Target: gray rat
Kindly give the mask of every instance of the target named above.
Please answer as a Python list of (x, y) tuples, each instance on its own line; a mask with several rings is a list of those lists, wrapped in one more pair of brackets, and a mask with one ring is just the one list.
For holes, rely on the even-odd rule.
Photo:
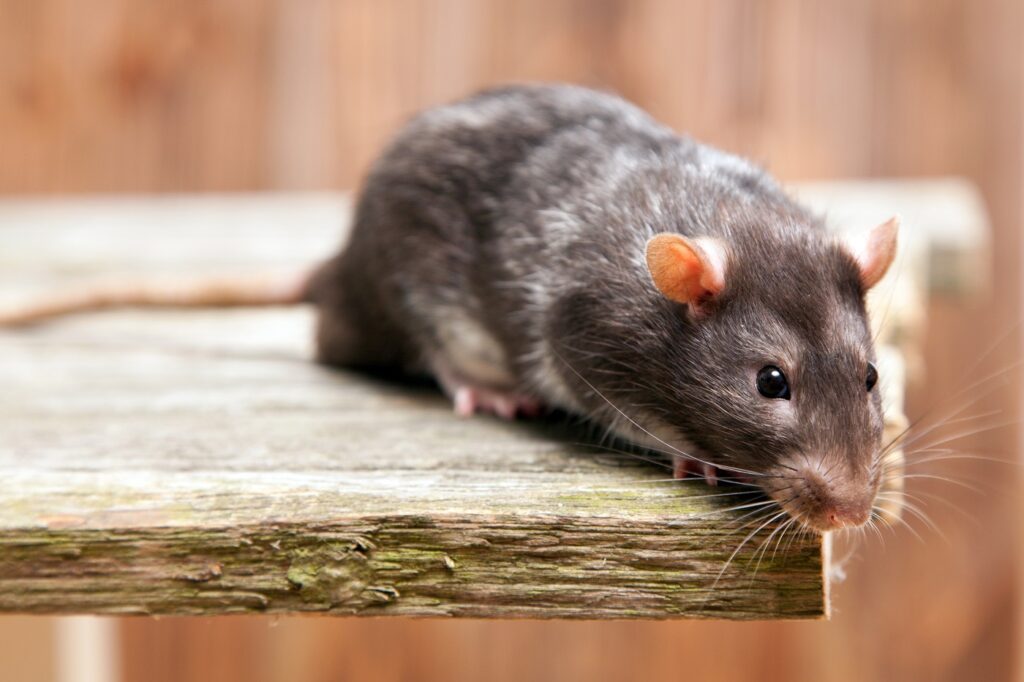
[(855, 251), (825, 233), (820, 219), (790, 199), (767, 174), (744, 160), (682, 138), (618, 97), (568, 86), (519, 86), (487, 91), (457, 103), (427, 111), (411, 121), (372, 167), (358, 202), (350, 242), (314, 276), (309, 294), (320, 310), (317, 344), (320, 360), (332, 365), (394, 367), (435, 376), (463, 415), (481, 408), (507, 417), (548, 405), (584, 415), (630, 441), (674, 453), (676, 477), (695, 470), (712, 480), (720, 474), (754, 481), (803, 524), (822, 530), (867, 522), (879, 484), (882, 413), (864, 295), (886, 272), (895, 252), (896, 222), (876, 227), (867, 243)]
[[(742, 159), (683, 138), (616, 96), (573, 86), (535, 85), (494, 89), (422, 113), (408, 123), (374, 164), (360, 194), (346, 247), (300, 286), (275, 287), (266, 302), (309, 300), (318, 307), (317, 352), (319, 361), (336, 366), (396, 370), (435, 377), (463, 416), (486, 410), (508, 418), (554, 407), (587, 417), (619, 437), (671, 455), (676, 478), (692, 473), (757, 485), (802, 525), (821, 531), (864, 524), (870, 518), (881, 475), (882, 412), (864, 293), (884, 276), (896, 252), (897, 220), (880, 225), (860, 244), (841, 243), (824, 231), (821, 219), (793, 201), (765, 171)], [(48, 312), (87, 307), (80, 303)]]

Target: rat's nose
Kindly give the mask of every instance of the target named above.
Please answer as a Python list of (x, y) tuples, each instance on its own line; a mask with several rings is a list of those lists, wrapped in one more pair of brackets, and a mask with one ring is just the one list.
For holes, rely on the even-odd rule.
[(804, 487), (805, 514), (810, 524), (821, 531), (827, 531), (860, 526), (868, 522), (871, 514), (874, 496), (874, 491), (865, 484), (855, 481), (842, 479), (829, 481), (822, 478), (815, 472), (805, 472)]
[(868, 521), (870, 514), (870, 508), (866, 505), (859, 505), (854, 507), (843, 505), (828, 505), (823, 509), (822, 514), (824, 525), (830, 530), (835, 530), (848, 527), (856, 527), (862, 525)]
[(780, 504), (806, 526), (822, 532), (862, 526), (870, 521), (877, 489), (877, 485), (857, 471), (844, 471), (834, 467), (829, 477), (823, 476), (818, 467), (807, 467), (798, 471), (798, 475), (787, 477), (793, 482), (769, 494), (776, 499), (783, 498)]

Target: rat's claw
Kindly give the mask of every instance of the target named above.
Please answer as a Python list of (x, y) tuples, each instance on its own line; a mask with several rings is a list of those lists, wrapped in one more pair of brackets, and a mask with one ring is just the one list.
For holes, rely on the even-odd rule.
[(702, 477), (708, 485), (717, 486), (719, 477), (717, 467), (709, 463), (701, 462), (691, 458), (678, 455), (673, 456), (673, 477), (677, 479), (685, 478), (689, 475), (693, 475)]
[(513, 420), (518, 415), (529, 417), (541, 416), (543, 410), (542, 405), (536, 400), (513, 394), (461, 385), (452, 391), (453, 405), (455, 413), (460, 417), (469, 417), (478, 412), (492, 413), (504, 419)]
[(517, 413), (525, 417), (534, 418), (542, 416), (544, 412), (544, 407), (539, 401), (529, 398), (521, 397), (517, 405)]
[(460, 417), (470, 417), (475, 413), (477, 406), (476, 396), (474, 391), (470, 387), (463, 386), (455, 390), (453, 402), (456, 415)]
[(673, 455), (673, 478), (678, 479), (682, 479), (687, 477), (687, 475), (693, 471), (693, 460), (689, 458), (678, 455)]
[(534, 399), (514, 393), (509, 393), (487, 389), (479, 389), (475, 391), (476, 397), (476, 407), (483, 412), (489, 412), (504, 419), (513, 420), (518, 416), (535, 417), (542, 415), (543, 408), (540, 402)]
[(496, 415), (508, 420), (515, 419), (517, 408), (515, 401), (510, 397), (502, 395), (494, 395), (491, 407)]

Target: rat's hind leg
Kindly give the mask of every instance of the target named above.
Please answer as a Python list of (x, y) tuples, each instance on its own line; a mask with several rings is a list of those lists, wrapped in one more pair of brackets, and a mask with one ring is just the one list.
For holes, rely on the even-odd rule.
[(355, 367), (402, 372), (413, 369), (410, 365), (415, 356), (406, 330), (394, 323), (387, 307), (382, 304), (374, 282), (361, 277), (360, 271), (352, 267), (344, 254), (322, 265), (312, 281), (309, 299), (319, 307), (315, 341), (317, 362), (342, 367)]
[(539, 399), (510, 389), (495, 388), (464, 378), (445, 361), (435, 362), (435, 378), (452, 401), (456, 414), (461, 417), (469, 417), (478, 412), (490, 413), (505, 419), (514, 419), (518, 416), (529, 417), (537, 417), (545, 413), (545, 407)]
[(478, 412), (491, 413), (508, 420), (514, 419), (518, 416), (533, 418), (541, 416), (546, 410), (539, 400), (521, 394), (496, 392), (485, 388), (474, 388), (467, 386), (462, 386), (456, 390), (453, 400), (456, 414), (462, 417), (468, 417)]
[(479, 412), (491, 413), (506, 419), (513, 419), (517, 416), (536, 417), (544, 412), (543, 404), (539, 399), (515, 388), (517, 382), (509, 367), (506, 351), (499, 342), (476, 320), (460, 311), (444, 311), (436, 318), (443, 321), (433, 335), (441, 347), (433, 355), (429, 363), (435, 377), (447, 395), (452, 399), (455, 411), (460, 416), (467, 417)]

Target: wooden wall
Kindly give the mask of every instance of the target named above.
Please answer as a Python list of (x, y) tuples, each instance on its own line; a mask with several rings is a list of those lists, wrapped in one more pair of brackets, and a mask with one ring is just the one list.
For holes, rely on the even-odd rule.
[[(971, 379), (964, 374), (992, 338), (1009, 334), (983, 367), (1004, 367), (1017, 358), (1019, 279), (1024, 11), (1016, 0), (694, 0), (0, 0), (0, 193), (149, 192), (352, 187), (387, 137), (411, 112), (486, 85), (514, 80), (564, 80), (616, 89), (680, 130), (759, 160), (785, 179), (960, 174), (977, 181), (987, 200), (995, 228), (994, 296), (972, 305), (941, 301), (932, 306), (928, 387), (912, 395), (911, 412), (921, 414), (937, 397)], [(977, 462), (934, 464), (929, 473), (981, 481), (987, 493), (978, 495), (934, 479), (910, 482), (947, 540), (918, 523), (923, 542), (904, 532), (864, 541), (848, 564), (849, 580), (838, 588), (833, 623), (464, 623), (314, 619), (129, 620), (123, 624), (125, 680), (213, 679), (238, 680), (565, 679), (570, 676), (673, 677), (719, 673), (719, 679), (1010, 679), (1014, 668), (1017, 522), (1015, 467)], [(1017, 457), (1017, 430), (1010, 428), (976, 435), (960, 445), (1001, 458)], [(1005, 382), (985, 403), (1017, 417), (1016, 382)]]
[(1006, 82), (1013, 77), (1017, 35), (1014, 2), (1003, 0), (966, 3), (953, 0), (804, 1), (544, 0), (97, 0), (86, 4), (72, 0), (0, 1), (0, 188), (3, 192), (198, 191), (263, 188), (352, 186), (389, 134), (412, 112), (488, 84), (524, 80), (563, 80), (613, 88), (678, 128), (761, 161), (783, 177), (983, 172), (994, 104), (1008, 116)]

